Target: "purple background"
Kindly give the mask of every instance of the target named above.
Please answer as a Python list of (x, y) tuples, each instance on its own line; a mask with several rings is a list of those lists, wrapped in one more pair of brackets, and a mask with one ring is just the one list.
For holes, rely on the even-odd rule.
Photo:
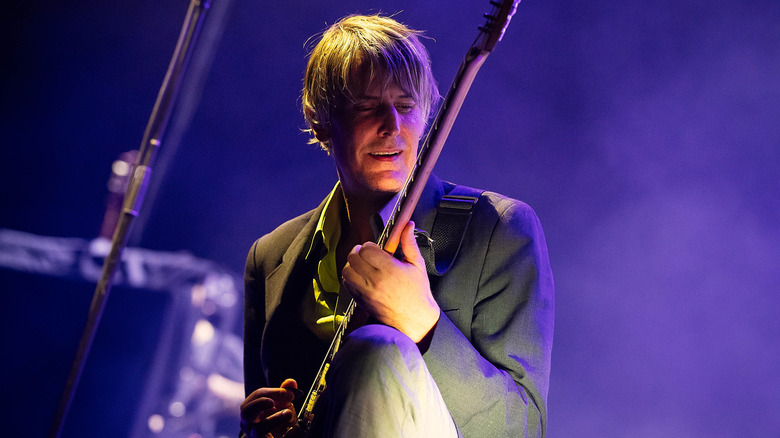
[[(524, 0), (506, 34), (479, 74), (436, 169), (441, 178), (494, 190), (530, 203), (545, 227), (557, 288), (556, 328), (549, 402), (550, 436), (776, 436), (780, 431), (780, 268), (780, 1), (770, 0), (700, 2), (692, 0), (561, 2)], [(427, 32), (435, 72), (444, 93), (474, 36), (487, 2), (407, 1), (275, 2), (234, 1), (222, 22), (223, 27), (195, 114), (179, 142), (163, 142), (152, 192), (132, 244), (165, 251), (185, 250), (240, 273), (251, 242), (283, 221), (316, 205), (336, 181), (331, 159), (307, 144), (297, 100), (306, 57), (305, 40), (344, 14), (369, 11), (398, 12), (399, 20)], [(111, 163), (123, 151), (137, 148), (176, 41), (188, 3), (143, 0), (132, 2), (82, 1), (75, 5), (47, 0), (12, 0), (0, 19), (3, 44), (0, 183), (0, 227), (53, 236), (95, 237), (100, 230)], [(35, 319), (36, 308), (5, 309), (3, 318)], [(38, 420), (53, 410), (54, 400), (38, 400)], [(20, 376), (35, 383), (37, 375)]]

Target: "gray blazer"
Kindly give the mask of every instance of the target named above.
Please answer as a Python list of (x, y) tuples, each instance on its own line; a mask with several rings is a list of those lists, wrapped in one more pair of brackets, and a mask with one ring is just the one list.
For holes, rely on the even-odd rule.
[[(476, 204), (457, 259), (448, 273), (442, 277), (430, 277), (432, 293), (443, 311), (428, 348), (423, 357), (456, 424), (464, 437), (499, 437), (544, 436), (546, 428), (546, 409), (554, 319), (554, 286), (542, 228), (533, 210), (523, 202), (485, 191)], [(299, 306), (305, 292), (309, 290), (315, 266), (306, 265), (305, 257), (325, 201), (315, 209), (287, 222), (255, 242), (248, 254), (245, 277), (244, 374), (247, 395), (259, 387), (278, 386), (285, 378), (295, 378), (302, 389), (308, 390), (327, 347), (302, 324)], [(455, 186), (432, 175), (412, 218), (417, 228), (431, 232), (438, 200)]]

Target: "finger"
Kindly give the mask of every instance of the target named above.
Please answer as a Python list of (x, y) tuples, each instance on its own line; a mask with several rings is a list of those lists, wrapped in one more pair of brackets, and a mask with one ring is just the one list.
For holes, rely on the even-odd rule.
[(293, 400), (303, 397), (303, 393), (298, 387), (297, 382), (293, 379), (287, 379), (279, 386), (282, 388), (292, 392), (293, 396)]
[[(257, 398), (265, 397), (270, 398), (275, 400), (283, 398), (287, 395), (289, 395), (289, 391), (284, 388), (280, 386), (281, 387), (263, 387), (258, 389), (254, 391), (248, 396), (246, 400), (251, 400)], [(287, 380), (293, 380), (292, 378)]]
[(287, 380), (283, 381), (280, 387), (286, 389), (298, 389), (298, 386), (296, 380), (292, 379), (285, 379)]
[(371, 286), (370, 278), (376, 274), (377, 268), (373, 266), (366, 260), (365, 255), (372, 250), (366, 245), (357, 245), (350, 253), (347, 258), (347, 262), (342, 270), (342, 279), (353, 291), (362, 292), (362, 290)]
[(425, 271), (425, 261), (420, 252), (414, 233), (415, 225), (413, 221), (409, 221), (402, 232), (400, 243), (404, 255), (404, 259), (408, 262)]
[(303, 392), (298, 389), (297, 382), (293, 379), (287, 379), (279, 386), (282, 388), (292, 393), (293, 394), (293, 398), (289, 404), (285, 407), (293, 410), (293, 413), (296, 413), (291, 402), (295, 400), (303, 397), (304, 396)]
[(275, 403), (274, 400), (267, 397), (261, 397), (252, 399), (248, 398), (242, 403), (240, 408), (241, 416), (251, 422), (257, 419), (261, 413), (275, 407)]
[(294, 424), (286, 430), (282, 436), (282, 438), (305, 438), (305, 435), (302, 429), (301, 429), (296, 425)]
[(363, 276), (371, 275), (378, 267), (370, 260), (376, 258), (376, 253), (381, 254), (385, 252), (375, 244), (371, 242), (367, 242), (366, 244), (355, 246), (351, 252), (347, 255), (347, 261), (357, 273)]
[(342, 282), (341, 280), (342, 290), (346, 292), (359, 303), (361, 302), (360, 298), (362, 294), (359, 289), (358, 282), (365, 287), (366, 283), (366, 280), (352, 268), (351, 264), (348, 263), (342, 270)]
[(283, 409), (268, 416), (263, 420), (262, 420), (257, 424), (261, 425), (262, 429), (268, 431), (274, 430), (284, 426), (290, 425), (293, 418), (293, 413), (291, 409)]
[[(242, 429), (250, 436), (264, 437), (273, 431), (291, 426), (294, 418), (293, 412), (289, 409), (285, 409), (274, 413), (255, 423), (247, 425), (242, 425)], [(249, 433), (250, 431), (255, 433), (253, 434)]]
[(366, 276), (374, 275), (375, 271), (387, 269), (394, 263), (398, 261), (392, 257), (393, 256), (373, 242), (366, 242), (353, 257), (356, 263), (363, 262), (355, 266), (360, 273)]
[(295, 396), (293, 392), (283, 388), (268, 388), (264, 387), (254, 391), (250, 396), (245, 399), (243, 403), (249, 403), (256, 399), (266, 398), (272, 400), (277, 407), (283, 406), (291, 402)]
[(260, 436), (264, 436), (264, 433), (260, 433), (257, 431), (259, 433), (252, 433), (255, 426), (266, 419), (268, 415), (275, 412), (274, 404), (272, 400), (265, 398), (261, 399), (258, 399), (251, 402), (242, 404), (240, 412), (240, 429), (245, 432), (248, 437)]

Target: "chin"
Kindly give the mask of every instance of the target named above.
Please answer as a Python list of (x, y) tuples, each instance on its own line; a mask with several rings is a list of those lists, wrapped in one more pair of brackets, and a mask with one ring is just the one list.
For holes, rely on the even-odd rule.
[(402, 189), (404, 185), (380, 185), (369, 187), (366, 191), (366, 196), (373, 198), (382, 197), (392, 197)]
[(391, 181), (384, 181), (376, 186), (376, 190), (380, 192), (392, 194), (394, 195), (403, 189), (405, 183), (405, 179), (395, 179)]
[(400, 191), (403, 187), (406, 181), (407, 175), (400, 172), (388, 172), (367, 181), (366, 187), (369, 187), (371, 191), (394, 194)]

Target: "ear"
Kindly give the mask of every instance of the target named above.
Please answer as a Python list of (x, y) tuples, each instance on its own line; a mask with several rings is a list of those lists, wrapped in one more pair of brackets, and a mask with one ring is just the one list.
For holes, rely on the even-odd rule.
[(312, 130), (317, 140), (325, 144), (330, 138), (329, 130), (318, 121), (316, 119), (316, 114), (311, 110), (307, 110), (306, 113)]
[(328, 130), (323, 127), (318, 123), (312, 123), (312, 129), (317, 140), (323, 143), (327, 143), (330, 138), (330, 134)]

